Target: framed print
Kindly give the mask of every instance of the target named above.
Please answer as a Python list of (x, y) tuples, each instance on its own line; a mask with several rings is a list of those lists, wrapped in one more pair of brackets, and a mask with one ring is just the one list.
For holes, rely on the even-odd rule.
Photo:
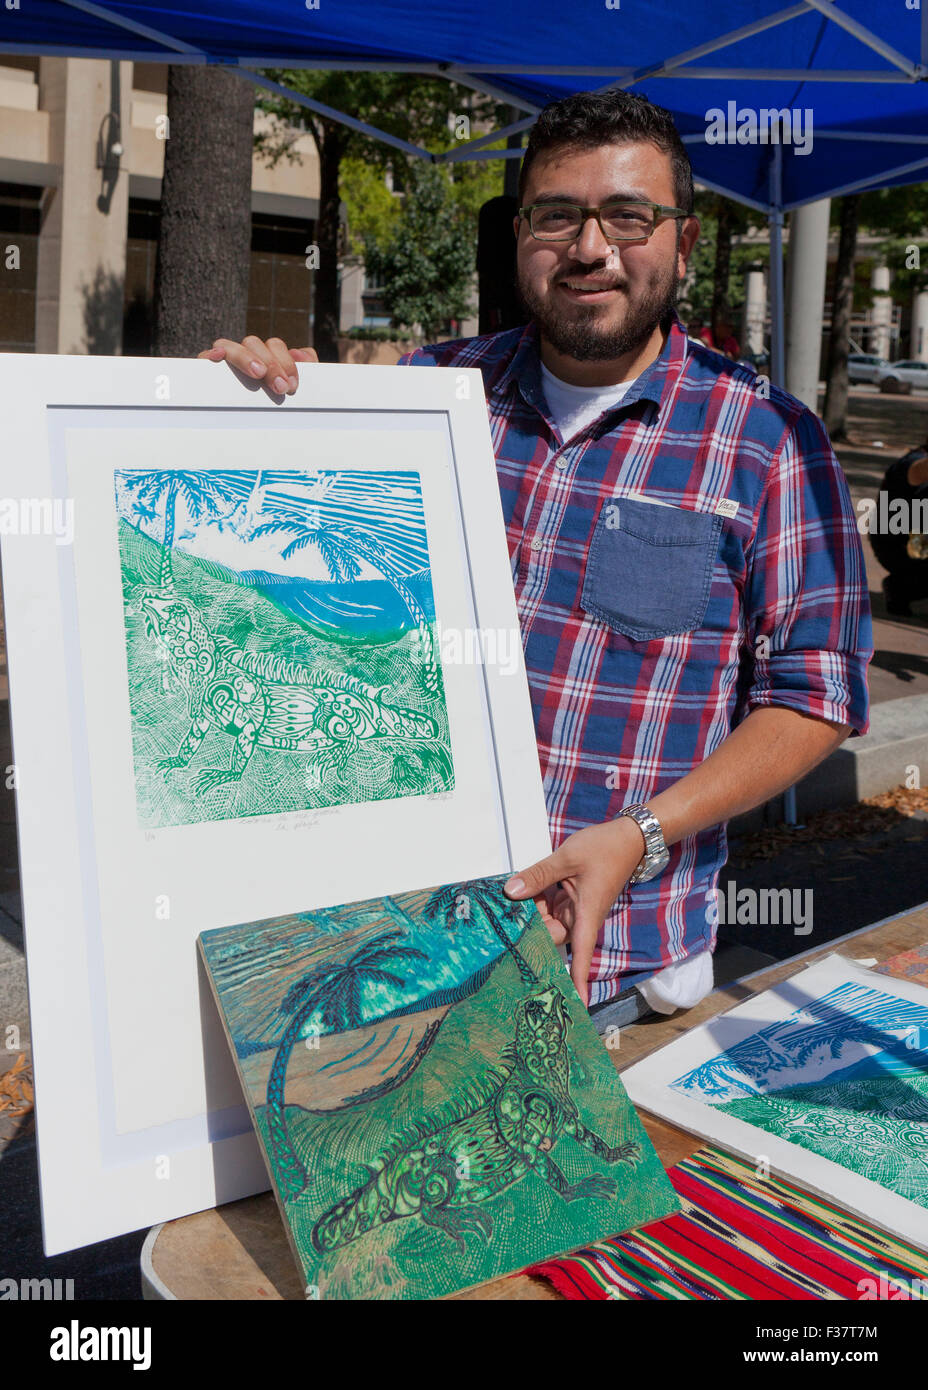
[(896, 1235), (928, 1249), (928, 991), (918, 984), (877, 974), (833, 954), (651, 1054), (622, 1073), (629, 1096), (638, 1105), (800, 1184)]
[(268, 1185), (248, 1115), (195, 954), (202, 930), (455, 880), (508, 872), (549, 852), (550, 843), (481, 377), (473, 370), (304, 365), (298, 394), (276, 403), (223, 366), (203, 361), (7, 356), (1, 386), (6, 427), (0, 523), (45, 1245), (50, 1254), (239, 1197)]

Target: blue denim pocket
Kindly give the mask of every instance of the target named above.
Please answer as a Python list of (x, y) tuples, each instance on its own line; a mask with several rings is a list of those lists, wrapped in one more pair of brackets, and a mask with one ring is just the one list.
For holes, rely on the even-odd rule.
[(650, 640), (691, 631), (700, 625), (706, 612), (723, 519), (718, 515), (653, 504), (636, 499), (619, 497), (605, 501), (597, 521), (588, 556), (581, 599), (582, 608), (632, 640)]

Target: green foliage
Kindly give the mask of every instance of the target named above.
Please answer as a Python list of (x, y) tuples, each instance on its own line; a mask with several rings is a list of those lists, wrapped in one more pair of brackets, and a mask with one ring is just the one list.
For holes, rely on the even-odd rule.
[(340, 167), (339, 192), (346, 209), (350, 252), (360, 256), (368, 243), (386, 244), (396, 232), (401, 212), (401, 201), (387, 186), (383, 168), (364, 159), (351, 156), (342, 159)]
[[(700, 222), (700, 233), (689, 259), (687, 276), (678, 307), (684, 321), (700, 318), (706, 322), (710, 322), (712, 309), (719, 205), (724, 201), (734, 210), (733, 237), (743, 237), (750, 227), (766, 227), (766, 220), (762, 214), (726, 199), (708, 190), (701, 190), (696, 194), (695, 212)], [(732, 314), (737, 315), (743, 305), (744, 272), (748, 265), (758, 263), (767, 266), (769, 259), (769, 248), (766, 242), (732, 242), (730, 272), (725, 290)]]
[(446, 168), (422, 163), (413, 166), (399, 224), (393, 237), (383, 246), (372, 241), (367, 244), (366, 267), (383, 284), (382, 297), (395, 327), (408, 329), (419, 323), (427, 341), (435, 337), (446, 320), (465, 318), (470, 311), (468, 296), (475, 263), (475, 242), (464, 215), (455, 204)]

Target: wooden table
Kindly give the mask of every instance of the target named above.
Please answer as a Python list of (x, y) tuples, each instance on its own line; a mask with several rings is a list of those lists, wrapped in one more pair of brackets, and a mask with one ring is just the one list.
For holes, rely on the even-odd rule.
[[(304, 1299), (304, 1292), (273, 1195), (265, 1193), (162, 1224), (151, 1229), (142, 1252), (143, 1295), (152, 1299), (213, 1300)], [(875, 958), (878, 962), (928, 941), (928, 909), (927, 905), (877, 926), (859, 931), (717, 990), (693, 1009), (665, 1017), (651, 1017), (625, 1027), (611, 1056), (620, 1072), (652, 1051), (833, 952), (855, 959)], [(704, 1145), (702, 1140), (643, 1112), (639, 1115), (665, 1168), (671, 1168)], [(546, 1281), (524, 1275), (496, 1280), (474, 1291), (455, 1296), (460, 1299), (528, 1300), (561, 1298)]]

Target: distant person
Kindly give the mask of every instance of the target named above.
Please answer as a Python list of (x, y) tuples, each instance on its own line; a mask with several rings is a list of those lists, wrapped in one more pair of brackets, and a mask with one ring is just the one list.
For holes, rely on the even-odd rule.
[(730, 320), (723, 318), (716, 318), (712, 328), (700, 318), (694, 318), (687, 331), (690, 338), (722, 353), (735, 362), (740, 358), (740, 345), (734, 334), (734, 327)]
[[(870, 542), (877, 560), (889, 572), (881, 584), (888, 612), (894, 616), (911, 616), (910, 602), (928, 597), (928, 534), (920, 521), (919, 512), (928, 513), (928, 440), (889, 465), (884, 474), (880, 490), (887, 492), (887, 513), (896, 499), (904, 501), (914, 524), (908, 529), (897, 532), (870, 531)], [(924, 503), (921, 508), (912, 505), (919, 502)]]
[(740, 356), (740, 345), (734, 334), (734, 326), (729, 319), (719, 318), (714, 323), (712, 335), (712, 345), (717, 351), (721, 352), (732, 360), (737, 361)]

